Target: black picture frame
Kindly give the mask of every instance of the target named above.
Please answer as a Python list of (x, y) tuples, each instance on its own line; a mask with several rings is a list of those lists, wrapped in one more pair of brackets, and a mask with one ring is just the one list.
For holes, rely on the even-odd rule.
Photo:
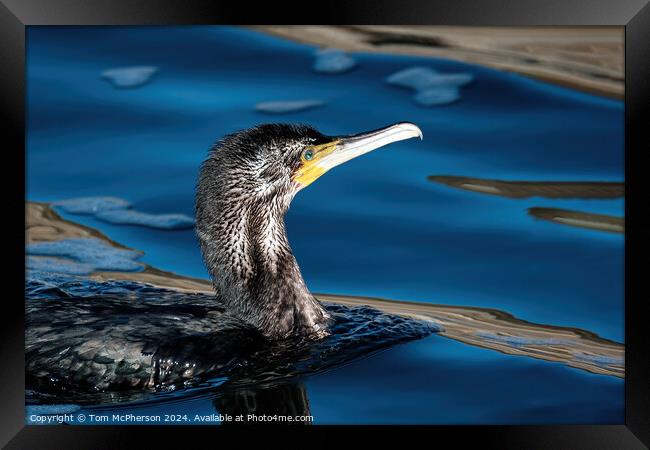
[[(557, 448), (646, 448), (650, 443), (650, 374), (648, 370), (648, 330), (643, 313), (645, 292), (641, 285), (643, 265), (632, 262), (644, 254), (647, 229), (643, 214), (635, 205), (644, 200), (639, 181), (643, 175), (640, 160), (648, 149), (648, 107), (650, 100), (650, 6), (646, 0), (481, 0), (432, 1), (418, 0), (333, 1), (322, 3), (297, 3), (283, 7), (276, 2), (227, 2), (215, 0), (17, 0), (0, 0), (0, 63), (2, 120), (5, 126), (3, 152), (5, 171), (25, 175), (25, 27), (31, 25), (138, 25), (314, 23), (321, 24), (412, 24), (510, 26), (612, 25), (625, 27), (625, 101), (626, 254), (625, 351), (625, 425), (496, 426), (384, 427), (373, 428), (370, 434), (380, 438), (387, 432), (405, 432), (407, 446), (413, 432), (424, 432), (432, 445), (442, 438), (451, 439), (455, 447), (471, 442), (487, 447), (520, 449)], [(14, 219), (3, 247), (17, 256), (4, 270), (6, 285), (12, 285), (3, 298), (1, 351), (0, 414), (0, 443), (8, 448), (128, 448), (136, 436), (146, 436), (149, 446), (154, 447), (152, 438), (170, 443), (180, 438), (187, 443), (187, 436), (176, 427), (54, 426), (24, 426), (24, 302), (24, 265), (17, 260), (24, 257), (24, 223)], [(11, 200), (7, 212), (12, 218), (25, 217), (25, 192), (16, 188), (18, 182), (6, 174), (5, 197)], [(210, 438), (217, 444), (226, 435), (239, 439), (241, 430), (212, 427), (181, 427), (191, 433), (193, 442)], [(307, 427), (311, 429), (293, 429), (284, 434), (285, 438), (301, 445), (310, 445), (303, 433), (319, 433), (319, 443), (334, 445), (338, 439), (330, 436), (330, 427)], [(255, 436), (267, 438), (266, 432), (247, 434), (246, 441)]]

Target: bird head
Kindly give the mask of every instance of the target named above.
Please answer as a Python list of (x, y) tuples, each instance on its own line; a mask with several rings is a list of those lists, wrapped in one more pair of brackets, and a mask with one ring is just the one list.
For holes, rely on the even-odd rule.
[(240, 197), (241, 202), (252, 201), (274, 201), (286, 208), (296, 193), (308, 186), (331, 169), (366, 153), (394, 142), (415, 137), (422, 137), (422, 132), (415, 124), (403, 122), (379, 129), (354, 135), (326, 136), (310, 126), (282, 124), (266, 124), (228, 135), (216, 144), (210, 157), (205, 164), (212, 170), (204, 170), (218, 186), (213, 186), (212, 194), (218, 193), (215, 189), (232, 197)]

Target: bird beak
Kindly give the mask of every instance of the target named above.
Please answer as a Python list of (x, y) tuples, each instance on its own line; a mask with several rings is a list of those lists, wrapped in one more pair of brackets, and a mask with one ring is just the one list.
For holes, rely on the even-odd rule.
[[(330, 169), (371, 151), (389, 144), (399, 141), (416, 137), (423, 138), (422, 132), (414, 123), (402, 122), (381, 129), (354, 135), (337, 137), (331, 142), (307, 148), (302, 157), (302, 164), (296, 172), (294, 179), (302, 188), (310, 184)], [(310, 156), (308, 160), (305, 155)], [(307, 154), (307, 150), (312, 151)]]

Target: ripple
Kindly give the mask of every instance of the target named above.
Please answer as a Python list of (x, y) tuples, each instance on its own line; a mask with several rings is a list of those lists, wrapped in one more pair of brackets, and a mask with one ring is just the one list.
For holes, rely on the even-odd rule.
[(179, 230), (192, 228), (194, 225), (194, 219), (184, 214), (150, 214), (131, 209), (132, 205), (126, 200), (116, 197), (101, 196), (97, 197), (84, 197), (65, 200), (54, 202), (53, 205), (59, 207), (65, 211), (72, 214), (86, 214), (95, 215), (96, 218), (105, 222), (121, 225), (133, 225), (159, 229), (172, 230)]
[(139, 271), (143, 269), (143, 265), (135, 260), (143, 255), (139, 252), (115, 247), (104, 241), (94, 238), (75, 238), (56, 241), (31, 243), (26, 246), (26, 252), (31, 255), (38, 256), (52, 256), (72, 259), (73, 261), (60, 260), (58, 264), (52, 257), (45, 260), (38, 258), (28, 258), (27, 263), (28, 268), (34, 270), (76, 274), (83, 273), (88, 273), (99, 270), (118, 271)]
[(554, 199), (610, 199), (624, 197), (625, 189), (624, 183), (618, 182), (584, 181), (510, 181), (491, 179), (484, 179), (460, 176), (433, 175), (427, 177), (428, 180), (461, 189), (482, 193), (498, 195), (510, 198), (519, 198), (540, 197)]
[(135, 225), (168, 230), (179, 230), (192, 228), (194, 225), (194, 219), (184, 214), (151, 214), (130, 210), (108, 210), (96, 214), (96, 218), (103, 221), (115, 224), (124, 225)]
[(556, 208), (536, 207), (532, 207), (527, 210), (530, 215), (536, 218), (560, 224), (576, 227), (616, 233), (625, 233), (625, 218), (593, 213)]
[(135, 88), (140, 87), (148, 83), (154, 75), (158, 72), (158, 68), (153, 66), (134, 66), (130, 67), (125, 67), (106, 70), (101, 73), (101, 78), (108, 80), (115, 88)]
[(352, 69), (356, 66), (356, 61), (349, 54), (339, 49), (331, 48), (319, 50), (316, 54), (316, 59), (313, 66), (313, 70), (320, 73), (333, 74), (346, 72)]
[(275, 101), (258, 103), (255, 107), (255, 110), (259, 112), (273, 114), (282, 114), (303, 111), (313, 109), (325, 105), (325, 102), (318, 100), (294, 100), (292, 101)]
[(131, 203), (121, 198), (106, 196), (100, 196), (96, 197), (85, 197), (69, 199), (55, 202), (52, 203), (53, 205), (61, 208), (66, 212), (73, 214), (86, 214), (93, 215), (99, 212), (120, 209), (125, 209), (131, 207)]
[(529, 345), (542, 346), (560, 345), (571, 344), (571, 340), (550, 338), (534, 338), (521, 336), (507, 335), (499, 335), (492, 333), (477, 333), (478, 336), (498, 342), (517, 347)]
[(70, 260), (52, 257), (48, 257), (28, 256), (27, 261), (27, 268), (33, 271), (61, 273), (65, 273), (75, 275), (87, 275), (93, 272), (95, 268), (91, 265)]
[(414, 100), (421, 105), (428, 106), (450, 104), (460, 99), (460, 88), (473, 81), (474, 75), (467, 73), (451, 73), (443, 74), (427, 67), (417, 67), (406, 68), (391, 75), (386, 79), (387, 83), (397, 86), (409, 88), (415, 91)]

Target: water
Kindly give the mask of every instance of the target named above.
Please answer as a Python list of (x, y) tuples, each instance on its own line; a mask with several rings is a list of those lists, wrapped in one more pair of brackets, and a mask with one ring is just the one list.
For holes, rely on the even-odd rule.
[[(426, 181), (427, 175), (451, 175), (518, 180), (623, 181), (623, 103), (484, 68), (440, 59), (353, 53), (356, 66), (345, 74), (314, 73), (315, 48), (231, 27), (132, 27), (62, 28), (30, 27), (27, 36), (27, 199), (50, 202), (84, 196), (112, 196), (127, 199), (137, 211), (153, 214), (192, 214), (194, 186), (199, 165), (211, 144), (225, 133), (270, 121), (305, 122), (330, 135), (355, 133), (402, 121), (413, 121), (424, 131), (424, 141), (403, 141), (335, 168), (297, 196), (287, 217), (289, 239), (311, 291), (501, 309), (527, 321), (582, 328), (622, 343), (624, 334), (624, 236), (536, 221), (525, 213), (530, 206), (552, 207), (623, 216), (624, 200), (556, 200), (535, 198), (516, 200), (458, 190)], [(316, 423), (376, 422), (465, 423), (623, 423), (623, 380), (550, 363), (469, 346), (433, 335), (289, 384), (278, 395), (293, 399), (307, 396)], [(186, 276), (207, 277), (192, 230), (171, 231), (106, 223), (94, 217), (60, 212), (64, 217), (94, 227), (119, 243), (145, 252), (139, 261)], [(412, 91), (386, 84), (386, 78), (404, 68), (426, 66), (444, 73), (472, 73), (474, 81), (460, 90), (461, 99), (451, 105), (424, 107), (414, 101)], [(163, 412), (172, 409), (213, 414), (220, 398), (239, 398), (240, 393), (215, 390), (194, 395), (174, 393), (173, 399), (128, 408)], [(104, 70), (132, 66), (158, 67), (155, 76), (141, 87), (120, 90), (100, 76)], [(324, 106), (292, 113), (270, 115), (254, 110), (258, 102), (320, 100)], [(259, 398), (277, 398), (265, 391)]]

